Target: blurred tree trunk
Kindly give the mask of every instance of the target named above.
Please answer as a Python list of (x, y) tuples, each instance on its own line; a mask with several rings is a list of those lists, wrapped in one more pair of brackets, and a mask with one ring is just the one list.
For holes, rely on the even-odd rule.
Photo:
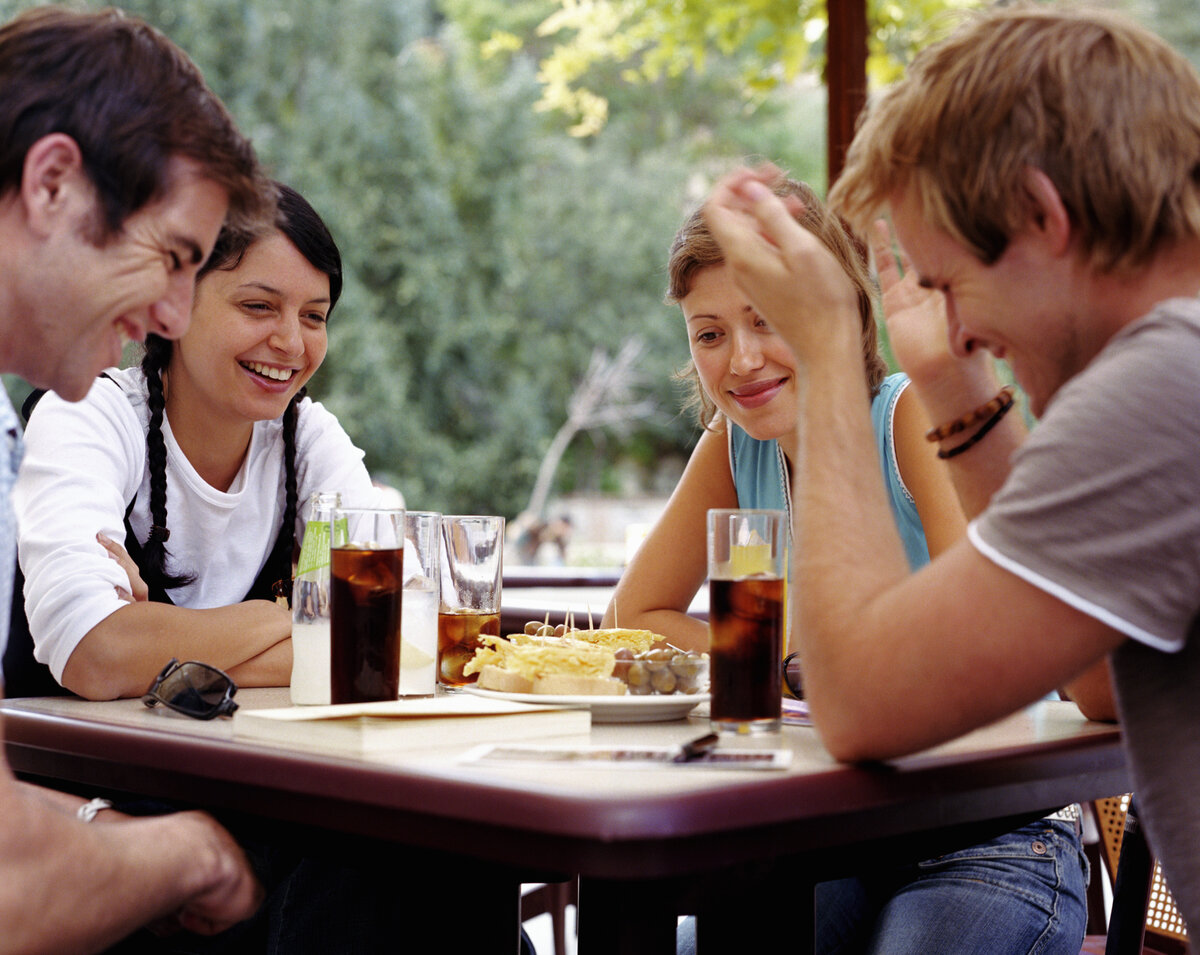
[(657, 403), (651, 400), (636, 400), (635, 393), (637, 380), (636, 365), (644, 349), (644, 341), (634, 338), (627, 342), (614, 358), (599, 349), (594, 350), (587, 370), (569, 399), (567, 420), (559, 427), (542, 459), (530, 499), (518, 521), (527, 516), (534, 521), (541, 518), (561, 459), (573, 438), (582, 431), (605, 427), (621, 428), (652, 415), (657, 411)]

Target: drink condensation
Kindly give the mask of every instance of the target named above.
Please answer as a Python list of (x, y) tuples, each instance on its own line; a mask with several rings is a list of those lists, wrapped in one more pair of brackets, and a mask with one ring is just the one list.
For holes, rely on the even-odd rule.
[(710, 645), (711, 718), (718, 727), (744, 733), (775, 732), (780, 727), (781, 713), (784, 580), (777, 577), (755, 576), (736, 580), (710, 580), (710, 606), (709, 611)]
[(463, 674), (466, 663), (474, 657), (480, 634), (500, 636), (500, 615), (503, 563), (504, 517), (483, 515), (444, 515), (441, 519), (441, 547), (439, 561), (441, 590), (438, 629), (438, 681), (443, 687), (456, 688), (477, 681), (477, 674)]
[(306, 511), (306, 525), (293, 586), (292, 601), (293, 620), (292, 627), (293, 665), (290, 684), (290, 698), (294, 704), (328, 704), (331, 698), (330, 683), (330, 624), (329, 611), (330, 563), (330, 524), (334, 509), (340, 506), (340, 494), (333, 492), (315, 492), (310, 496)]
[(493, 612), (461, 611), (441, 612), (438, 616), (438, 640), (439, 680), (443, 685), (455, 687), (475, 683), (479, 674), (464, 675), (463, 670), (467, 662), (473, 658), (479, 645), (479, 637), (484, 634), (500, 636), (500, 614)]
[(404, 589), (402, 608), (402, 641), (400, 661), (399, 692), (401, 696), (434, 695), (436, 679), (438, 636), (438, 615), (439, 599), (435, 581), (428, 581), (428, 586), (423, 587), (411, 582)]
[(291, 678), (291, 698), (294, 703), (330, 703), (330, 664), (331, 642), (329, 616), (322, 616), (308, 622), (292, 622), (293, 667)]
[(331, 596), (333, 608), (331, 635), (331, 699), (334, 704), (393, 700), (398, 699), (401, 637), (403, 548), (369, 550), (335, 547), (331, 551)]
[(785, 639), (785, 609), (788, 525), (786, 511), (775, 509), (709, 509), (708, 514), (708, 545), (711, 717), (712, 728), (721, 734), (754, 735), (777, 732), (781, 729), (783, 648)]

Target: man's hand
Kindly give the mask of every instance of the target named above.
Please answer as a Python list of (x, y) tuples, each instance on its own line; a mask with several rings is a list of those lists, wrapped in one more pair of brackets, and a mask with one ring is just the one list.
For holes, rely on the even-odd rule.
[(884, 317), (892, 350), (901, 367), (914, 383), (932, 424), (950, 420), (990, 399), (1001, 387), (990, 356), (985, 350), (977, 350), (967, 358), (960, 358), (951, 353), (944, 296), (940, 291), (921, 286), (917, 275), (903, 250), (896, 244), (889, 223), (881, 218), (872, 225), (871, 246), (880, 287)]
[(197, 811), (161, 817), (172, 828), (173, 838), (184, 848), (194, 871), (190, 874), (195, 888), (179, 909), (154, 927), (160, 931), (174, 927), (206, 935), (217, 934), (250, 917), (258, 908), (264, 896), (263, 890), (244, 853), (227, 831), (206, 814)]
[(935, 373), (954, 357), (950, 355), (944, 298), (941, 292), (920, 285), (916, 274), (902, 249), (895, 245), (889, 224), (881, 219), (874, 223), (871, 235), (871, 247), (881, 291), (881, 300), (891, 345), (898, 361), (910, 376), (919, 380), (923, 370), (928, 369)]
[(781, 175), (776, 167), (768, 165), (753, 169), (739, 169), (721, 180), (704, 206), (705, 221), (720, 246), (732, 278), (754, 308), (793, 350), (801, 364), (808, 365), (836, 354), (838, 360), (849, 354), (861, 365), (861, 335), (856, 291), (842, 267), (819, 239), (796, 221), (796, 202), (786, 202), (772, 192), (770, 184)]

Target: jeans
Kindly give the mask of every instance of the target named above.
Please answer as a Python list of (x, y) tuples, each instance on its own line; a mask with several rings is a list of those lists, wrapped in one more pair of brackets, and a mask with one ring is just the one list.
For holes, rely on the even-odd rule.
[[(984, 843), (915, 864), (886, 868), (815, 886), (816, 952), (820, 955), (917, 955), (953, 953), (999, 955), (1078, 955), (1086, 927), (1087, 861), (1072, 823), (1040, 820)], [(693, 955), (696, 949), (694, 918), (680, 925), (677, 943), (677, 955)]]

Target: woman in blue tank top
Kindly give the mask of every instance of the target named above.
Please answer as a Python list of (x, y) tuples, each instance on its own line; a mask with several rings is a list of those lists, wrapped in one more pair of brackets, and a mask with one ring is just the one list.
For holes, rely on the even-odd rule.
[[(792, 464), (800, 450), (797, 429), (799, 381), (792, 354), (735, 287), (699, 211), (684, 222), (671, 248), (669, 300), (682, 306), (693, 362), (683, 377), (692, 380), (703, 433), (664, 512), (624, 574), (603, 624), (651, 629), (683, 647), (707, 649), (707, 626), (687, 615), (687, 608), (706, 577), (706, 513), (709, 508), (760, 507), (790, 509)], [(1078, 952), (1086, 919), (1085, 886), (1079, 837), (1070, 823), (1048, 818), (970, 848), (912, 865), (893, 865), (816, 886), (816, 951), (823, 953), (975, 953)], [(775, 189), (790, 202), (797, 219), (831, 251), (858, 294), (864, 364), (882, 476), (911, 568), (917, 569), (964, 534), (965, 522), (947, 474), (924, 434), (929, 425), (904, 375), (888, 376), (878, 352), (870, 282), (864, 253), (806, 185), (784, 180)], [(694, 919), (680, 927), (679, 955), (695, 951)]]
[[(693, 363), (682, 376), (694, 384), (693, 399), (704, 431), (665, 510), (621, 580), (604, 624), (650, 629), (689, 649), (707, 650), (707, 625), (687, 615), (687, 608), (706, 577), (705, 516), (708, 508), (791, 508), (790, 474), (798, 449), (797, 421), (799, 381), (790, 351), (744, 299), (728, 277), (719, 249), (697, 211), (683, 224), (670, 250), (668, 299), (682, 306)], [(779, 188), (796, 200), (799, 220), (832, 251), (858, 295), (865, 374), (869, 387), (882, 475), (911, 566), (915, 569), (964, 534), (965, 523), (946, 470), (923, 435), (929, 425), (904, 375), (886, 376), (886, 364), (879, 354), (871, 284), (864, 253), (806, 185), (788, 180)]]

